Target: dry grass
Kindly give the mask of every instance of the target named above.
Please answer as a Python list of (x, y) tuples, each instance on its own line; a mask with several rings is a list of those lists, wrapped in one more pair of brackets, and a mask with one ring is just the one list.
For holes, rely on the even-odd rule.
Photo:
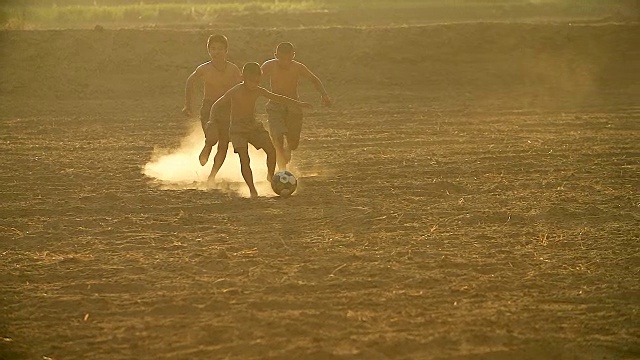
[[(638, 80), (634, 26), (590, 26), (469, 24), (375, 29), (342, 28), (228, 32), (234, 61), (267, 57), (282, 37), (298, 45), (298, 56), (324, 79), (337, 104), (307, 113), (301, 148), (295, 155), (295, 171), (301, 180), (298, 192), (286, 200), (267, 195), (253, 200), (239, 194), (233, 179), (223, 188), (168, 183), (144, 174), (145, 166), (158, 154), (176, 152), (196, 121), (180, 116), (184, 79), (205, 55), (206, 31), (119, 31), (3, 32), (0, 96), (0, 196), (0, 357), (4, 359), (154, 359), (215, 358), (238, 359), (634, 359), (640, 354), (639, 283), (640, 262), (638, 172), (640, 166)], [(316, 102), (314, 90), (303, 87), (301, 97)], [(226, 168), (238, 161), (230, 155)]]

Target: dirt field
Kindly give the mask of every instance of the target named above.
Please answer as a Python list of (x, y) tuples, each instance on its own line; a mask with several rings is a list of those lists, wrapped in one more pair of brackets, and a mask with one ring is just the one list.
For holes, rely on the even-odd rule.
[[(0, 194), (0, 359), (635, 359), (640, 358), (640, 174), (640, 26), (631, 24), (468, 24), (398, 27), (247, 30), (128, 30), (0, 31)], [(200, 182), (210, 169), (198, 166), (197, 155), (202, 139), (195, 120), (180, 116), (185, 78), (206, 56), (205, 37), (219, 31), (230, 37), (230, 58), (237, 63), (267, 60), (278, 41), (289, 40), (297, 44), (298, 57), (323, 79), (336, 104), (331, 108), (321, 108), (311, 85), (303, 85), (302, 98), (319, 106), (307, 113), (301, 148), (294, 155), (294, 167), (302, 185), (292, 198), (274, 198), (262, 182), (260, 199), (247, 198), (234, 155), (227, 158), (219, 188), (208, 188)], [(259, 155), (253, 163), (257, 180), (264, 171)], [(260, 119), (265, 119), (262, 103), (258, 108)]]

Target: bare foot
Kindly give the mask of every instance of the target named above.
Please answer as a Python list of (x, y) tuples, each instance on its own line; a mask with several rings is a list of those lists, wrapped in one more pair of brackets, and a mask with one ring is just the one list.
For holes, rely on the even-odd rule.
[(203, 166), (207, 163), (207, 162), (212, 150), (212, 146), (205, 144), (199, 156), (199, 161), (202, 167)]
[(251, 198), (257, 198), (258, 196), (258, 194), (256, 190), (254, 189), (255, 190), (250, 190), (250, 194)]
[(207, 183), (207, 184), (212, 185), (214, 185), (216, 182), (216, 174), (211, 174), (208, 176)]

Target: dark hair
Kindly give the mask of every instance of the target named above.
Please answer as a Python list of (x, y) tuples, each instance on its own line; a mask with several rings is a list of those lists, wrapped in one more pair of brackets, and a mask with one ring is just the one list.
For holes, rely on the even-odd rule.
[(276, 53), (284, 54), (288, 54), (293, 52), (294, 51), (294, 47), (292, 43), (288, 42), (282, 42), (276, 46)]
[(216, 35), (211, 35), (208, 39), (207, 44), (207, 48), (209, 48), (212, 43), (218, 43), (224, 45), (225, 48), (228, 49), (228, 40), (226, 36), (219, 34), (214, 34)]
[(243, 66), (242, 73), (244, 75), (261, 75), (262, 73), (261, 69), (259, 64), (255, 62), (248, 62)]

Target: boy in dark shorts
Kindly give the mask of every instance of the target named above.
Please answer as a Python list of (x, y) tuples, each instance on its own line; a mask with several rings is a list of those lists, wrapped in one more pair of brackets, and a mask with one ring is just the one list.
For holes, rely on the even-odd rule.
[[(261, 67), (264, 75), (269, 78), (272, 92), (298, 100), (298, 83), (300, 78), (304, 78), (310, 81), (321, 95), (322, 103), (327, 106), (331, 106), (331, 101), (320, 79), (303, 64), (294, 60), (295, 54), (293, 44), (286, 42), (278, 44), (276, 49), (275, 58), (267, 61)], [(287, 165), (291, 159), (291, 151), (298, 148), (302, 127), (303, 113), (299, 108), (291, 107), (270, 101), (267, 105), (267, 109), (270, 134), (277, 151), (277, 161), (279, 169), (286, 169)]]
[(216, 34), (209, 37), (207, 47), (211, 60), (198, 66), (192, 74), (188, 77), (185, 90), (185, 103), (182, 111), (187, 115), (191, 116), (191, 100), (196, 80), (202, 79), (204, 83), (204, 96), (200, 112), (200, 120), (205, 136), (205, 143), (199, 157), (200, 164), (204, 166), (207, 162), (214, 145), (218, 144), (213, 166), (208, 181), (215, 181), (215, 177), (224, 162), (228, 148), (229, 138), (228, 133), (230, 117), (230, 107), (220, 108), (215, 112), (211, 110), (213, 103), (232, 87), (240, 82), (240, 71), (238, 67), (226, 59), (228, 51), (228, 39), (223, 35)]
[(231, 142), (235, 152), (239, 157), (242, 176), (249, 188), (251, 196), (257, 198), (258, 194), (254, 184), (252, 171), (250, 165), (250, 159), (248, 151), (248, 144), (252, 144), (257, 149), (262, 149), (267, 155), (266, 163), (268, 171), (267, 178), (269, 183), (274, 176), (276, 161), (276, 151), (271, 141), (269, 134), (255, 117), (255, 104), (257, 99), (262, 96), (274, 102), (297, 108), (310, 108), (311, 104), (303, 102), (284, 96), (275, 94), (259, 86), (262, 73), (259, 64), (251, 62), (244, 65), (242, 72), (243, 82), (233, 87), (212, 105), (212, 113), (230, 105), (231, 109), (231, 120), (229, 130)]

